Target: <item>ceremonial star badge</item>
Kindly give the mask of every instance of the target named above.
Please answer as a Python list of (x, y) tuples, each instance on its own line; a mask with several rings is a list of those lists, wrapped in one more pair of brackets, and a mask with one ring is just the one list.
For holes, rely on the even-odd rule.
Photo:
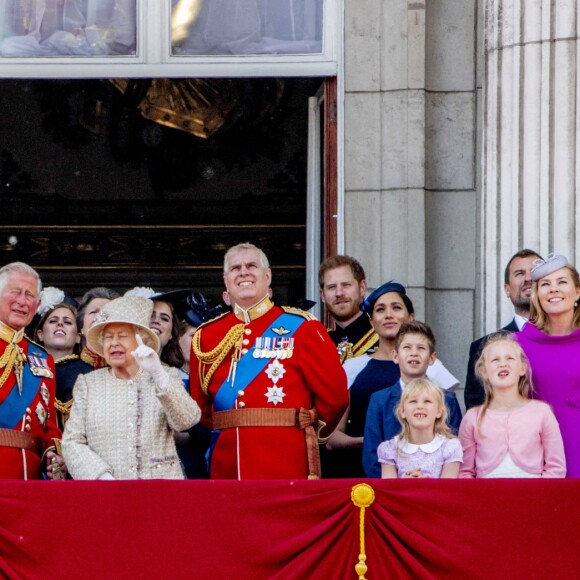
[(35, 409), (36, 414), (40, 423), (44, 426), (46, 423), (47, 417), (47, 413), (45, 409), (39, 401)]
[(276, 405), (283, 402), (283, 398), (287, 395), (283, 391), (283, 387), (272, 386), (267, 388), (267, 393), (264, 394), (267, 398), (267, 402)]
[(286, 371), (283, 365), (276, 359), (271, 363), (269, 364), (266, 370), (266, 373), (269, 379), (276, 385), (279, 379), (282, 378)]

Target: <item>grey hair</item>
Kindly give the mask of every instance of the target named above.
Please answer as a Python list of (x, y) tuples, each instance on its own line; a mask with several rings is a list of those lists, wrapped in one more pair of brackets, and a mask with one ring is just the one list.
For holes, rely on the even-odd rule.
[(253, 244), (245, 242), (229, 248), (226, 253), (224, 257), (224, 275), (228, 273), (228, 258), (232, 255), (241, 251), (248, 250), (252, 250), (257, 252), (259, 257), (260, 265), (264, 268), (270, 268), (270, 264), (266, 255), (262, 250)]
[(42, 283), (39, 275), (37, 271), (27, 264), (23, 262), (13, 262), (6, 265), (0, 269), (0, 293), (2, 292), (7, 283), (9, 275), (15, 272), (17, 272), (28, 274), (36, 278), (37, 282), (37, 298), (39, 298), (42, 290)]

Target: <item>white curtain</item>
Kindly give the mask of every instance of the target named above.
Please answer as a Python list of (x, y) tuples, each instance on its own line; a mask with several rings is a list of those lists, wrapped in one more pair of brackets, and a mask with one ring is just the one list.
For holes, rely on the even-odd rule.
[(86, 56), (131, 55), (136, 53), (136, 0), (0, 0), (0, 56), (8, 57), (63, 56)]
[[(197, 4), (198, 10), (195, 20), (190, 23), (187, 37), (178, 43), (174, 43), (173, 50), (175, 54), (221, 54), (225, 55), (246, 54), (285, 54), (318, 53), (322, 52), (322, 36), (323, 0), (190, 0)], [(179, 0), (173, 0), (174, 7)]]

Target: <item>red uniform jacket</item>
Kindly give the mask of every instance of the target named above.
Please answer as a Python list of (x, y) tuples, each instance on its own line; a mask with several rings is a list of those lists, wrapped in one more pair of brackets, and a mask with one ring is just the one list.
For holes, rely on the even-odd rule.
[[(335, 347), (321, 322), (305, 319), (293, 335), (293, 356), (278, 361), (285, 371), (275, 383), (267, 373), (272, 358), (242, 392), (242, 385), (235, 381), (237, 399), (233, 408), (274, 408), (283, 409), (316, 408), (321, 421), (327, 423), (323, 435), (330, 434), (340, 419), (348, 403), (346, 377)], [(307, 453), (304, 432), (297, 427), (239, 427), (220, 430), (211, 454), (211, 477), (230, 479), (305, 479), (308, 475)], [(190, 360), (190, 385), (192, 395), (202, 409), (202, 422), (211, 429), (213, 404), (217, 392), (228, 376), (234, 350), (232, 346), (212, 377), (206, 394), (202, 388), (199, 371), (207, 372), (211, 365), (200, 361), (193, 351)], [(201, 351), (205, 353), (214, 349), (224, 338), (230, 329), (242, 322), (233, 314), (227, 314), (200, 327), (198, 331)], [(269, 311), (244, 326), (243, 348), (249, 350), (263, 333), (270, 329), (284, 310), (274, 305)], [(271, 389), (274, 385), (285, 396), (272, 397)], [(302, 318), (309, 318), (304, 312)], [(301, 316), (298, 312), (292, 316)]]
[[(30, 387), (31, 397), (27, 405), (23, 406), (21, 413), (4, 413), (10, 405), (11, 397), (16, 403), (16, 408), (21, 401), (13, 368), (0, 390), (0, 427), (26, 432), (39, 439), (38, 452), (10, 447), (0, 446), (0, 479), (41, 479), (42, 472), (41, 454), (48, 448), (54, 445), (52, 438), (61, 438), (61, 432), (57, 426), (54, 406), (55, 394), (55, 372), (53, 360), (43, 348), (31, 342), (25, 337), (18, 344), (27, 358), (23, 375), (23, 383)], [(4, 353), (8, 344), (0, 338), (0, 356)], [(52, 376), (35, 376), (31, 370), (38, 373)], [(0, 368), (0, 375), (4, 371)]]

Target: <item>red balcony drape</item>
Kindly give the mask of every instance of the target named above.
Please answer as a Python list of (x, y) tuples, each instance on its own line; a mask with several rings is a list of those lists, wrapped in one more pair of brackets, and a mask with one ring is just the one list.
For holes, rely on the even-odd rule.
[[(354, 568), (359, 555), (359, 509), (350, 501), (351, 488), (360, 480), (326, 480), (318, 481), (275, 481), (11, 482), (0, 482), (0, 575), (9, 578), (213, 578), (259, 579), (266, 578), (357, 578)], [(364, 516), (368, 579), (417, 578), (520, 578), (575, 577), (580, 567), (580, 482), (576, 480), (396, 480), (392, 481), (368, 480), (377, 497)]]

